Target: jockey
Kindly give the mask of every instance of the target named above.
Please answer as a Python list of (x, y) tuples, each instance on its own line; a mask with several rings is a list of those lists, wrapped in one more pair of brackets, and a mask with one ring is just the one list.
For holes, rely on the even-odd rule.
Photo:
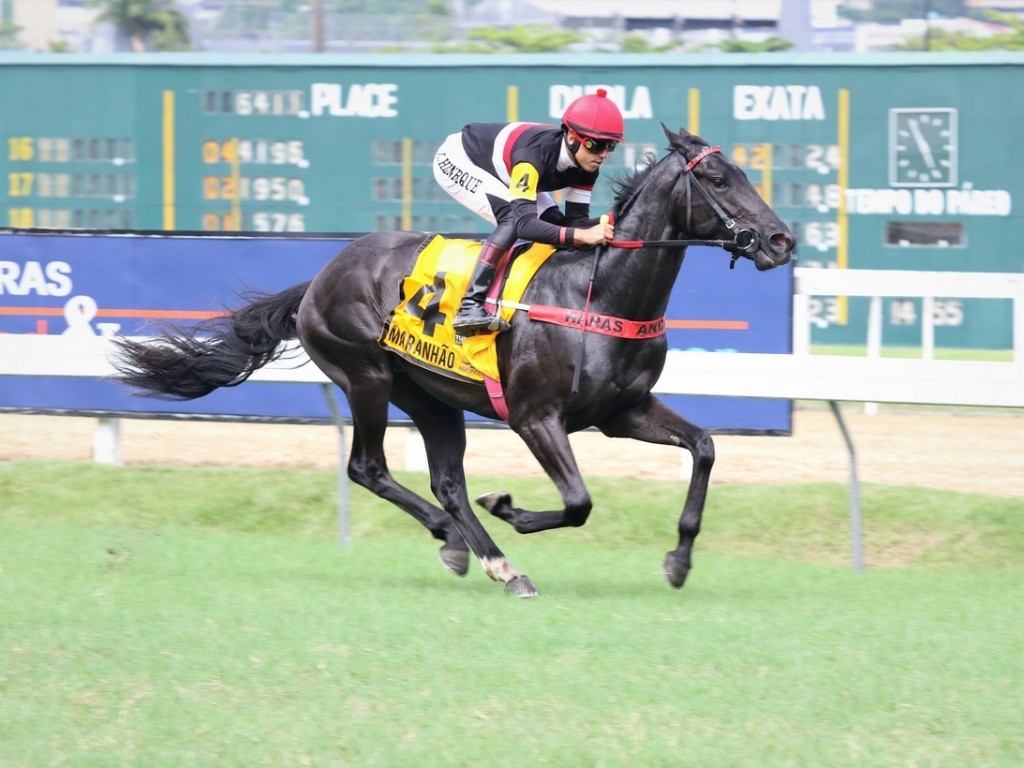
[[(509, 325), (485, 308), (484, 301), (501, 257), (520, 239), (562, 247), (587, 248), (602, 244), (614, 237), (612, 224), (589, 218), (590, 195), (602, 164), (624, 135), (623, 117), (604, 89), (575, 99), (565, 111), (560, 126), (532, 123), (472, 123), (444, 140), (433, 161), (434, 176), (440, 185), (458, 202), (497, 226), (482, 245), (471, 280), (452, 325), (457, 331), (506, 330)], [(564, 215), (549, 192), (567, 188)]]

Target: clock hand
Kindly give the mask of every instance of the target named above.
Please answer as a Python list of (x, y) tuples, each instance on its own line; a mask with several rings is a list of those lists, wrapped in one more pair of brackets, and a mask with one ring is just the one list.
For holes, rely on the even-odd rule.
[(936, 169), (936, 164), (932, 152), (921, 131), (917, 120), (911, 118), (908, 122), (908, 127), (921, 153), (923, 158), (930, 169)]

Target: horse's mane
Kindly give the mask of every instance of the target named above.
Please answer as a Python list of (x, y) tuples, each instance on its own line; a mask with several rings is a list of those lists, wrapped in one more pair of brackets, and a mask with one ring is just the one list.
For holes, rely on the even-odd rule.
[(614, 194), (613, 211), (617, 221), (621, 218), (630, 202), (644, 185), (648, 177), (652, 174), (654, 169), (661, 161), (652, 155), (648, 154), (649, 162), (642, 168), (629, 176), (612, 180)]
[[(676, 152), (681, 150), (674, 147), (668, 147), (668, 154), (660, 158), (648, 153), (646, 156), (649, 161), (644, 167), (629, 176), (613, 180), (614, 199), (613, 210), (616, 220), (620, 219), (626, 212), (632, 201), (646, 183), (648, 178), (662, 162)], [(708, 146), (706, 141), (696, 136), (688, 136), (696, 146)]]
[(650, 162), (631, 176), (613, 179), (611, 183), (615, 198), (610, 210), (614, 211), (616, 221), (623, 213), (623, 209), (637, 192), (654, 169), (657, 162), (655, 158), (648, 154), (647, 158)]

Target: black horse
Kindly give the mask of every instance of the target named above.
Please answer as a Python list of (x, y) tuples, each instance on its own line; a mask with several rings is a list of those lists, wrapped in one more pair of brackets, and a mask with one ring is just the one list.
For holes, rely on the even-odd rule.
[[(331, 260), (313, 280), (256, 300), (219, 319), (139, 342), (121, 338), (115, 361), (120, 380), (151, 395), (180, 399), (199, 398), (218, 388), (237, 385), (282, 353), (281, 341), (297, 338), (314, 363), (347, 394), (353, 420), (353, 440), (348, 477), (412, 515), (443, 543), (440, 552), (443, 565), (460, 576), (469, 570), (467, 544), (492, 579), (503, 582), (511, 595), (532, 596), (537, 592), (531, 580), (512, 566), (471, 509), (463, 463), (466, 444), (464, 410), (493, 418), (497, 414), (483, 385), (452, 379), (413, 365), (377, 344), (382, 329), (399, 299), (399, 285), (428, 234), (411, 232), (380, 232), (356, 239)], [(564, 509), (532, 512), (515, 506), (507, 493), (490, 493), (477, 500), (485, 509), (523, 533), (585, 524), (593, 506), (566, 436), (592, 426), (608, 435), (682, 447), (692, 453), (692, 475), (678, 527), (678, 546), (667, 553), (663, 568), (670, 585), (681, 588), (691, 567), (691, 549), (699, 530), (714, 457), (712, 436), (665, 407), (650, 391), (661, 373), (667, 350), (666, 338), (625, 339), (532, 321), (519, 311), (496, 344), (510, 427), (522, 438), (561, 493)], [(796, 239), (733, 162), (698, 136), (664, 129), (670, 143), (668, 154), (618, 184), (613, 209), (617, 233), (631, 248), (610, 244), (591, 251), (562, 250), (553, 254), (527, 289), (523, 302), (574, 308), (639, 322), (663, 317), (688, 243), (712, 240), (764, 271), (789, 262)], [(383, 448), (389, 400), (411, 417), (425, 443), (432, 489), (440, 508), (398, 483), (389, 472)]]

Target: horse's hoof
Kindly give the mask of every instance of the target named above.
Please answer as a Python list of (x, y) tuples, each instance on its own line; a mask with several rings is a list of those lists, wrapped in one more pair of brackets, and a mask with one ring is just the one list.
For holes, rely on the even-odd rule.
[(507, 522), (511, 521), (511, 495), (505, 491), (498, 491), (482, 495), (475, 500), (486, 510), (493, 515)]
[(469, 566), (469, 552), (463, 549), (459, 549), (445, 545), (439, 549), (439, 556), (444, 567), (454, 574), (461, 577), (467, 574)]
[(528, 598), (540, 596), (529, 577), (525, 575), (521, 575), (507, 582), (505, 586), (505, 593), (510, 596), (522, 598)]
[(691, 567), (688, 561), (686, 561), (675, 552), (668, 552), (663, 565), (663, 572), (669, 583), (673, 587), (677, 589), (681, 588), (685, 582)]

